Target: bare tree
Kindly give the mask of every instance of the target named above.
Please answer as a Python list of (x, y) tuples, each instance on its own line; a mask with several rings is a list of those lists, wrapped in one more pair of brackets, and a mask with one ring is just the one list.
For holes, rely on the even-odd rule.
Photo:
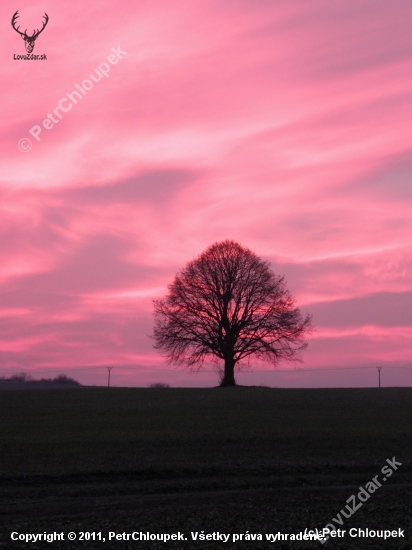
[(154, 301), (155, 326), (154, 331), (155, 348), (161, 350), (168, 358), (170, 363), (184, 365), (194, 370), (200, 370), (205, 359), (210, 356), (224, 361), (220, 386), (235, 386), (235, 368), (252, 356), (265, 360), (275, 365), (282, 359), (293, 361), (300, 360), (299, 352), (305, 348), (304, 336), (312, 329), (310, 315), (303, 316), (285, 286), (284, 278), (271, 272), (269, 262), (264, 261), (251, 251), (235, 242), (228, 240), (212, 245), (177, 274), (165, 298)]

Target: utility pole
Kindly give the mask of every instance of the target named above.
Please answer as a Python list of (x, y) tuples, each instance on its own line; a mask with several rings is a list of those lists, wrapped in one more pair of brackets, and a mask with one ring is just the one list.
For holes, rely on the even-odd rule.
[(106, 367), (108, 371), (108, 387), (110, 387), (110, 374), (113, 367), (111, 365), (110, 367), (108, 366)]
[(375, 367), (378, 369), (378, 380), (379, 382), (378, 387), (381, 388), (381, 380), (380, 376), (382, 367), (380, 366)]

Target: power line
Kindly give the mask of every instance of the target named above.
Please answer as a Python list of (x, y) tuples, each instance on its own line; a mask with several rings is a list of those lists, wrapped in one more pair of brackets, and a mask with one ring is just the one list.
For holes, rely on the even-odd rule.
[[(67, 368), (63, 367), (59, 369), (41, 370), (40, 371), (36, 370), (29, 369), (29, 372), (35, 374), (61, 373), (63, 371), (68, 372), (72, 372), (88, 370), (95, 370), (105, 368), (104, 366), (100, 366), (96, 367), (92, 367), (72, 368)], [(0, 374), (10, 374), (10, 372), (8, 371), (0, 371)], [(24, 368), (23, 368), (18, 371), (14, 374), (18, 374), (21, 373)]]
[[(113, 365), (109, 366), (105, 365), (95, 366), (71, 368), (62, 367), (58, 369), (36, 370), (29, 369), (28, 372), (32, 374), (42, 374), (68, 372), (77, 372), (91, 370), (111, 369), (115, 367), (121, 370), (134, 370), (142, 372), (177, 372), (178, 368), (162, 369), (156, 369), (158, 368), (121, 365)], [(378, 367), (372, 365), (368, 366), (342, 367), (303, 368), (287, 369), (256, 369), (250, 368), (250, 370), (246, 367), (239, 372), (244, 373), (250, 372), (257, 373), (278, 373), (282, 372), (293, 373), (318, 372), (326, 372), (344, 370), (354, 371), (378, 368)], [(412, 365), (397, 366), (387, 366), (384, 368), (390, 370), (395, 369), (412, 370)], [(0, 374), (20, 374), (24, 369), (24, 368), (14, 373), (7, 371), (0, 371)], [(213, 369), (201, 369), (197, 372), (217, 372)]]

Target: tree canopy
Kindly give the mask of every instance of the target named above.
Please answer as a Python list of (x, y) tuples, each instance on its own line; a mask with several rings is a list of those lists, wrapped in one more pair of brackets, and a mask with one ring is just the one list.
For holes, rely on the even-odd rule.
[(277, 365), (280, 360), (300, 361), (300, 353), (307, 345), (303, 338), (312, 328), (310, 316), (301, 314), (285, 284), (284, 277), (274, 274), (270, 268), (270, 263), (259, 258), (255, 253), (230, 239), (212, 245), (177, 274), (168, 288), (168, 294), (162, 299), (154, 300), (154, 313), (155, 323), (154, 332), (155, 348), (163, 352), (172, 363), (186, 366), (194, 370), (199, 370), (208, 356), (223, 361), (221, 386), (235, 386), (235, 368), (253, 356)]

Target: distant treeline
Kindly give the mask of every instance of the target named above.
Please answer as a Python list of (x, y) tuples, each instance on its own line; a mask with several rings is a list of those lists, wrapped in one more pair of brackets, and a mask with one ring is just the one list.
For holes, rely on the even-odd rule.
[(27, 385), (33, 386), (40, 385), (59, 385), (82, 386), (79, 382), (63, 374), (59, 375), (54, 378), (48, 378), (34, 379), (26, 373), (22, 373), (6, 377), (0, 376), (0, 384)]

